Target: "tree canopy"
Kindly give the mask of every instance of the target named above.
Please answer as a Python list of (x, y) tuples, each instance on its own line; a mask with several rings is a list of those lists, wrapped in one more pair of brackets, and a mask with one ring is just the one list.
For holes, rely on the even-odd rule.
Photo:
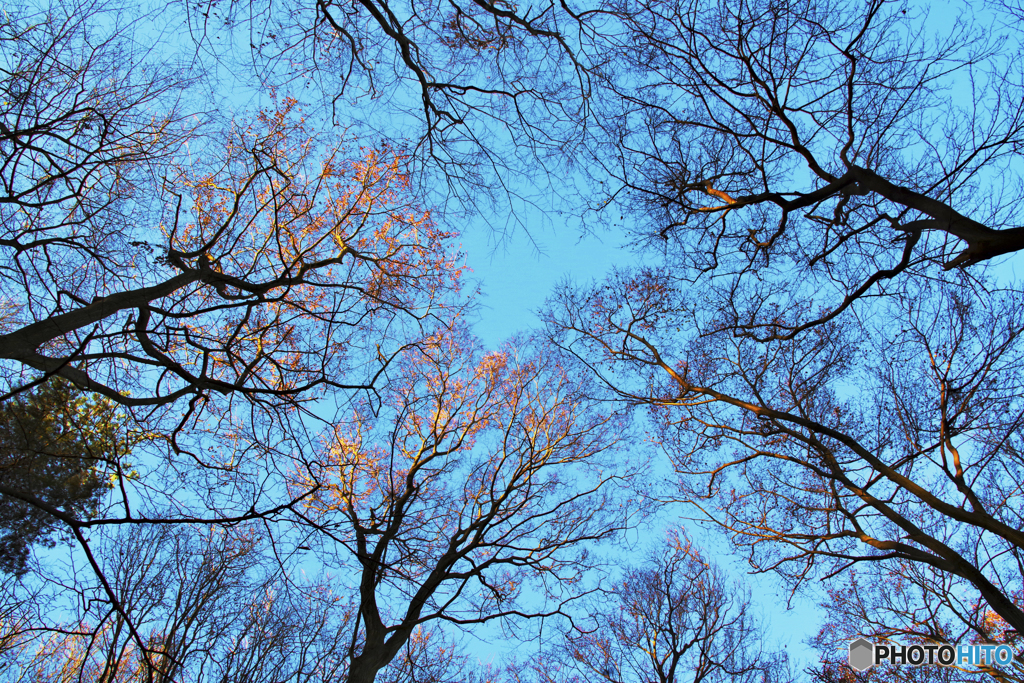
[[(696, 518), (721, 531), (754, 572), (773, 575), (785, 591), (820, 586), (829, 627), (814, 642), (825, 649), (852, 637), (1014, 644), (1024, 625), (1021, 459), (1023, 303), (1012, 270), (1024, 243), (1020, 206), (1024, 145), (1024, 65), (1018, 3), (935, 6), (904, 0), (608, 0), (561, 3), (223, 0), (134, 6), (83, 0), (70, 5), (23, 3), (0, 17), (0, 590), (0, 661), (20, 679), (377, 681), (558, 679), (555, 674), (668, 680), (786, 678), (783, 660), (740, 642), (758, 631), (703, 549), (685, 545), (634, 563), (642, 520)], [(480, 303), (458, 233), (542, 222), (564, 236), (601, 232), (642, 263), (591, 282), (565, 281), (545, 305), (541, 327), (484, 350), (471, 330)], [(459, 649), (461, 633), (491, 631), (533, 642), (555, 669), (475, 666)], [(832, 651), (808, 674), (822, 681), (848, 678)], [(559, 624), (555, 648), (543, 624)], [(989, 667), (964, 676), (1012, 674)]]

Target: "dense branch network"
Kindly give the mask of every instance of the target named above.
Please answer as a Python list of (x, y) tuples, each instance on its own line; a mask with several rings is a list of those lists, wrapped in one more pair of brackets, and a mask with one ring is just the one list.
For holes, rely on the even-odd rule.
[(436, 337), (402, 362), (403, 376), (385, 399), (386, 410), (374, 418), (361, 411), (350, 425), (338, 424), (325, 452), (297, 483), (302, 491), (316, 486), (317, 492), (307, 503), (310, 523), (323, 530), (356, 561), (358, 610), (349, 681), (372, 681), (379, 670), (394, 659), (421, 625), (439, 620), (465, 627), (496, 619), (513, 620), (559, 614), (578, 590), (572, 587), (591, 566), (588, 548), (626, 528), (639, 509), (618, 497), (635, 472), (620, 467), (615, 473), (600, 470), (620, 448), (621, 416), (606, 412), (586, 398), (586, 382), (579, 384), (550, 357), (546, 359), (524, 344), (480, 357), (470, 336)]
[(625, 105), (606, 127), (618, 142), (593, 151), (603, 170), (618, 179), (622, 199), (649, 218), (637, 240), (664, 253), (683, 279), (732, 280), (731, 290), (750, 300), (720, 324), (759, 338), (795, 336), (850, 309), (858, 300), (893, 291), (933, 263), (961, 271), (1024, 248), (1024, 229), (1015, 197), (1020, 193), (1019, 155), (1024, 134), (1019, 58), (997, 35), (987, 35), (964, 19), (933, 39), (914, 9), (881, 0), (854, 9), (842, 3), (796, 0), (784, 2), (618, 2), (625, 35), (623, 50), (638, 82), (615, 87)]
[[(621, 273), (616, 280), (589, 291), (564, 290), (549, 314), (555, 341), (588, 361), (604, 382), (627, 401), (649, 406), (661, 426), (659, 434), (678, 472), (681, 497), (728, 530), (758, 570), (777, 571), (797, 583), (816, 576), (832, 580), (861, 563), (904, 564), (956, 582), (944, 597), (950, 610), (973, 592), (1012, 629), (1024, 628), (1024, 618), (1014, 577), (1019, 577), (1024, 541), (1017, 512), (1021, 494), (1019, 432), (1024, 416), (1020, 398), (1022, 322), (1020, 294), (1012, 292), (980, 302), (966, 300), (949, 287), (922, 287), (906, 300), (893, 300), (886, 312), (895, 322), (867, 330), (831, 323), (793, 340), (766, 343), (725, 334), (679, 336), (671, 330), (695, 327), (696, 316), (670, 284), (673, 280), (650, 273)], [(964, 616), (980, 638), (992, 637), (980, 621)], [(916, 634), (939, 639), (940, 633)]]

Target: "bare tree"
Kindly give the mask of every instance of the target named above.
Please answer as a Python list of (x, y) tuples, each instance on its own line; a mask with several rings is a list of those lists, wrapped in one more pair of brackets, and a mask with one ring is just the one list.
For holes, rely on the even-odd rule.
[(493, 675), (488, 668), (475, 663), (455, 634), (443, 630), (438, 624), (418, 627), (392, 662), (379, 672), (375, 680), (379, 683), (493, 683), (500, 679)]
[[(228, 530), (182, 527), (123, 527), (93, 545), (130, 621), (113, 608), (89, 571), (72, 578), (78, 595), (68, 601), (66, 577), (53, 570), (37, 573), (34, 587), (5, 580), (0, 591), (0, 682), (15, 683), (30, 681), (95, 681), (99, 683), (168, 683), (179, 681), (202, 683), (339, 683), (349, 680), (347, 657), (355, 606), (337, 578), (324, 575), (310, 580), (296, 562), (281, 568), (255, 525)], [(455, 639), (439, 629), (417, 628), (396, 658), (380, 674), (383, 683), (436, 683), (485, 681)], [(143, 645), (130, 633), (138, 629)], [(50, 597), (48, 609), (40, 603)]]
[[(611, 467), (627, 432), (622, 414), (605, 411), (587, 395), (587, 382), (573, 379), (555, 356), (523, 345), (483, 356), (470, 335), (437, 334), (404, 354), (388, 371), (394, 375), (376, 400), (365, 399), (348, 421), (331, 427), (310, 454), (290, 454), (291, 514), (280, 511), (196, 519), (180, 512), (66, 521), (79, 543), (66, 565), (34, 565), (30, 581), (5, 595), (0, 647), (13, 680), (91, 678), (103, 681), (373, 681), (444, 681), (466, 675), (487, 679), (489, 674), (472, 666), (441, 627), (467, 628), (497, 618), (512, 624), (529, 617), (558, 614), (584, 591), (586, 572), (596, 564), (590, 550), (631, 523), (639, 509), (621, 496), (623, 486), (642, 465)], [(301, 556), (305, 567), (324, 567), (336, 576), (331, 589), (293, 577)], [(233, 487), (245, 488), (244, 470), (221, 470)], [(260, 468), (265, 483), (273, 474)]]
[(923, 567), (908, 565), (895, 572), (881, 565), (862, 565), (851, 573), (847, 580), (827, 590), (828, 600), (821, 605), (828, 618), (811, 643), (823, 655), (821, 664), (806, 671), (813, 680), (822, 683), (847, 681), (851, 683), (948, 683), (1021, 680), (1022, 667), (1019, 662), (1009, 666), (996, 666), (989, 662), (976, 666), (925, 666), (917, 667), (880, 665), (858, 674), (847, 666), (848, 648), (851, 641), (862, 637), (877, 643), (893, 640), (902, 644), (973, 643), (1017, 645), (1017, 639), (1002, 621), (979, 603), (957, 605), (966, 619), (958, 617), (949, 605), (956, 591), (955, 581), (948, 577), (937, 576)]
[[(359, 147), (349, 138), (334, 136), (329, 144), (311, 132), (291, 98), (274, 99), (272, 106), (224, 125), (188, 106), (195, 81), (141, 51), (122, 12), (99, 3), (10, 10), (0, 23), (2, 99), (0, 110), (0, 299), (3, 311), (0, 347), (4, 401), (57, 376), (102, 396), (110, 409), (106, 426), (126, 431), (116, 437), (133, 449), (110, 449), (102, 455), (114, 492), (87, 515), (63, 508), (44, 490), (6, 478), (0, 485), (5, 508), (32, 511), (46, 529), (66, 530), (103, 595), (93, 599), (112, 610), (85, 630), (128, 636), (148, 675), (183, 665), (184, 658), (151, 641), (144, 631), (146, 620), (126, 599), (93, 539), (118, 526), (193, 525), (224, 528), (261, 518), (271, 526), (311, 491), (285, 491), (298, 434), (316, 420), (304, 404), (343, 400), (355, 388), (373, 391), (393, 357), (463, 307), (452, 235), (439, 228), (411, 195), (402, 153), (384, 145)], [(94, 661), (96, 643), (73, 638), (58, 647), (84, 647), (83, 661)], [(120, 645), (121, 656), (95, 659), (101, 673), (129, 651)], [(85, 579), (77, 573), (68, 590), (79, 590)]]
[[(564, 151), (585, 137), (599, 73), (608, 59), (598, 43), (602, 11), (561, 2), (548, 2), (528, 7), (505, 1), (400, 2), (369, 0), (346, 4), (329, 0), (299, 3), (244, 1), (184, 3), (199, 56), (212, 56), (263, 85), (311, 88), (310, 106), (325, 105), (334, 124), (359, 126), (362, 135), (407, 141), (410, 155), (417, 163), (420, 192), (442, 199), (455, 195), (465, 204), (475, 204), (490, 196), (520, 202), (547, 201), (524, 188), (553, 162), (565, 161)], [(548, 183), (548, 191), (559, 191), (558, 183)]]
[(589, 604), (589, 618), (579, 620), (573, 629), (568, 630), (545, 659), (532, 667), (536, 681), (589, 681), (681, 683), (686, 682), (793, 680), (784, 652), (769, 653), (762, 629), (753, 615), (748, 593), (696, 550), (686, 539), (674, 535), (666, 548), (655, 548), (642, 565), (626, 569), (611, 590)]
[[(344, 680), (345, 665), (340, 641), (352, 613), (344, 597), (333, 593), (326, 584), (304, 581), (280, 572), (264, 552), (266, 548), (253, 534), (257, 527), (228, 531), (179, 527), (129, 527), (117, 530), (94, 545), (119, 604), (116, 610), (89, 570), (71, 578), (81, 600), (69, 599), (59, 571), (39, 572), (50, 581), (40, 586), (32, 602), (17, 600), (29, 585), (16, 586), (4, 594), (5, 606), (20, 617), (6, 636), (12, 644), (2, 654), (4, 665), (0, 680), (13, 682), (30, 680), (167, 683), (180, 680), (271, 683), (286, 681), (323, 683)], [(48, 609), (38, 602), (46, 596), (52, 599)]]
[(326, 146), (306, 129), (294, 101), (286, 98), (225, 130), (205, 123), (200, 111), (187, 118), (178, 96), (190, 81), (173, 78), (165, 65), (142, 60), (118, 13), (97, 3), (8, 14), (0, 28), (7, 76), (0, 172), (6, 199), (0, 198), (0, 249), (6, 258), (0, 273), (0, 299), (5, 303), (0, 348), (6, 398), (57, 375), (128, 409), (128, 427), (141, 433), (141, 449), (164, 458), (163, 465), (140, 469), (132, 483), (119, 478), (120, 507), (89, 522), (66, 516), (24, 490), (19, 500), (57, 518), (78, 532), (90, 525), (147, 520), (130, 506), (134, 495), (166, 512), (169, 491), (196, 484), (171, 504), (195, 521), (253, 518), (269, 507), (257, 492), (239, 502), (211, 501), (211, 490), (233, 466), (238, 487), (259, 491), (267, 473), (210, 454), (220, 429), (232, 453), (246, 448), (237, 439), (246, 410), (249, 422), (286, 428), (303, 402), (319, 400), (333, 391), (372, 387), (393, 354), (433, 325), (441, 307), (458, 307), (458, 271), (449, 238), (410, 197), (400, 154), (387, 148), (350, 150), (343, 139)]
[[(871, 325), (835, 324), (817, 326), (799, 338), (763, 344), (742, 336), (675, 333), (697, 312), (669, 282), (651, 273), (620, 274), (617, 280), (589, 292), (563, 292), (552, 319), (559, 342), (587, 359), (625, 399), (649, 405), (661, 426), (660, 439), (678, 470), (680, 496), (726, 529), (757, 570), (778, 572), (797, 584), (814, 577), (834, 582), (855, 566), (877, 564), (879, 574), (915, 583), (943, 615), (985, 639), (990, 637), (982, 618), (990, 609), (1015, 631), (1024, 628), (1019, 589), (1022, 574), (1020, 425), (1024, 416), (1021, 355), (1023, 302), (1019, 292), (1005, 291), (979, 297), (949, 285), (917, 287), (912, 296), (888, 300)], [(887, 621), (887, 628), (939, 639), (916, 601)]]
[(917, 586), (902, 609), (865, 611), (881, 632), (933, 639), (994, 638), (993, 614), (1012, 631), (1024, 627), (1021, 597), (1020, 474), (1020, 293), (998, 287), (985, 273), (990, 259), (1021, 249), (1019, 157), (1024, 126), (1016, 24), (1007, 39), (968, 15), (936, 27), (909, 3), (753, 2), (616, 2), (626, 34), (620, 48), (634, 69), (635, 87), (617, 86), (625, 107), (607, 120), (618, 141), (594, 154), (620, 182), (610, 191), (648, 219), (637, 243), (664, 258), (657, 266), (614, 273), (602, 285), (563, 288), (553, 299), (548, 320), (553, 340), (581, 358), (626, 401), (648, 406), (678, 475), (679, 496), (724, 527), (757, 570), (778, 572), (796, 586), (813, 578), (839, 588), (859, 566), (859, 576)]
[(607, 412), (586, 395), (587, 382), (575, 380), (553, 355), (524, 344), (481, 356), (475, 340), (464, 334), (436, 336), (401, 360), (402, 375), (389, 388), (380, 411), (359, 410), (349, 423), (340, 423), (296, 484), (316, 493), (308, 499), (307, 523), (321, 530), (322, 554), (356, 570), (358, 613), (349, 650), (349, 681), (368, 683), (403, 651), (419, 628), (434, 622), (466, 627), (496, 619), (511, 621), (559, 613), (565, 603), (583, 591), (583, 580), (595, 561), (589, 553), (594, 543), (611, 538), (630, 523), (637, 507), (618, 495), (636, 467), (611, 467), (626, 433), (622, 416)]
[(602, 117), (613, 140), (596, 139), (595, 156), (618, 182), (609, 184), (607, 200), (619, 199), (644, 216), (636, 239), (646, 248), (662, 252), (678, 278), (702, 282), (719, 313), (714, 325), (763, 339), (792, 336), (836, 317), (860, 299), (894, 292), (911, 276), (932, 276), (935, 264), (961, 272), (966, 285), (979, 264), (1024, 247), (1024, 223), (1019, 210), (1021, 149), (1024, 133), (1018, 26), (987, 25), (966, 5), (958, 18), (929, 23), (926, 9), (913, 3), (882, 0), (854, 4), (824, 0), (639, 0), (613, 1), (623, 26), (620, 49), (631, 77), (614, 86), (622, 99)]
[[(11, 47), (8, 86), (6, 135), (0, 148), (0, 177), (6, 189), (1, 246), (9, 261), (2, 273), (3, 299), (14, 308), (1, 341), (13, 392), (25, 383), (19, 370), (60, 375), (126, 406), (162, 406), (187, 397), (194, 411), (215, 395), (238, 393), (269, 404), (293, 401), (306, 391), (373, 384), (374, 368), (395, 350), (380, 330), (400, 314), (414, 322), (430, 315), (432, 304), (448, 291), (453, 268), (445, 234), (406, 195), (400, 155), (385, 148), (351, 153), (341, 144), (323, 150), (299, 119), (291, 99), (225, 132), (184, 126), (180, 109), (163, 110), (161, 97), (188, 82), (150, 79), (146, 62), (134, 63), (127, 37), (116, 33), (97, 45), (91, 37), (106, 16), (97, 5), (9, 19), (3, 27)], [(360, 338), (374, 328), (380, 345)]]

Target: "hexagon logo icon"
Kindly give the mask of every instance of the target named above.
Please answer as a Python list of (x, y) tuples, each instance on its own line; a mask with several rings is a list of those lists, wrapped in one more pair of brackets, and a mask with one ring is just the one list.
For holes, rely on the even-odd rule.
[(873, 664), (874, 647), (870, 642), (863, 638), (859, 638), (849, 644), (849, 665), (858, 672), (862, 672), (870, 668)]

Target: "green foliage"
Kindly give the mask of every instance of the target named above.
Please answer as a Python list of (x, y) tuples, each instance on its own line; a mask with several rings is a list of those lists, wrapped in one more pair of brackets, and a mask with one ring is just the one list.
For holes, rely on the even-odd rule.
[(111, 472), (117, 471), (116, 462), (129, 449), (122, 429), (124, 420), (113, 403), (97, 396), (86, 396), (65, 380), (55, 379), (0, 405), (0, 571), (23, 575), (31, 544), (53, 547), (66, 525), (51, 512), (56, 511), (78, 519), (92, 517), (98, 513), (104, 494), (112, 485)]

